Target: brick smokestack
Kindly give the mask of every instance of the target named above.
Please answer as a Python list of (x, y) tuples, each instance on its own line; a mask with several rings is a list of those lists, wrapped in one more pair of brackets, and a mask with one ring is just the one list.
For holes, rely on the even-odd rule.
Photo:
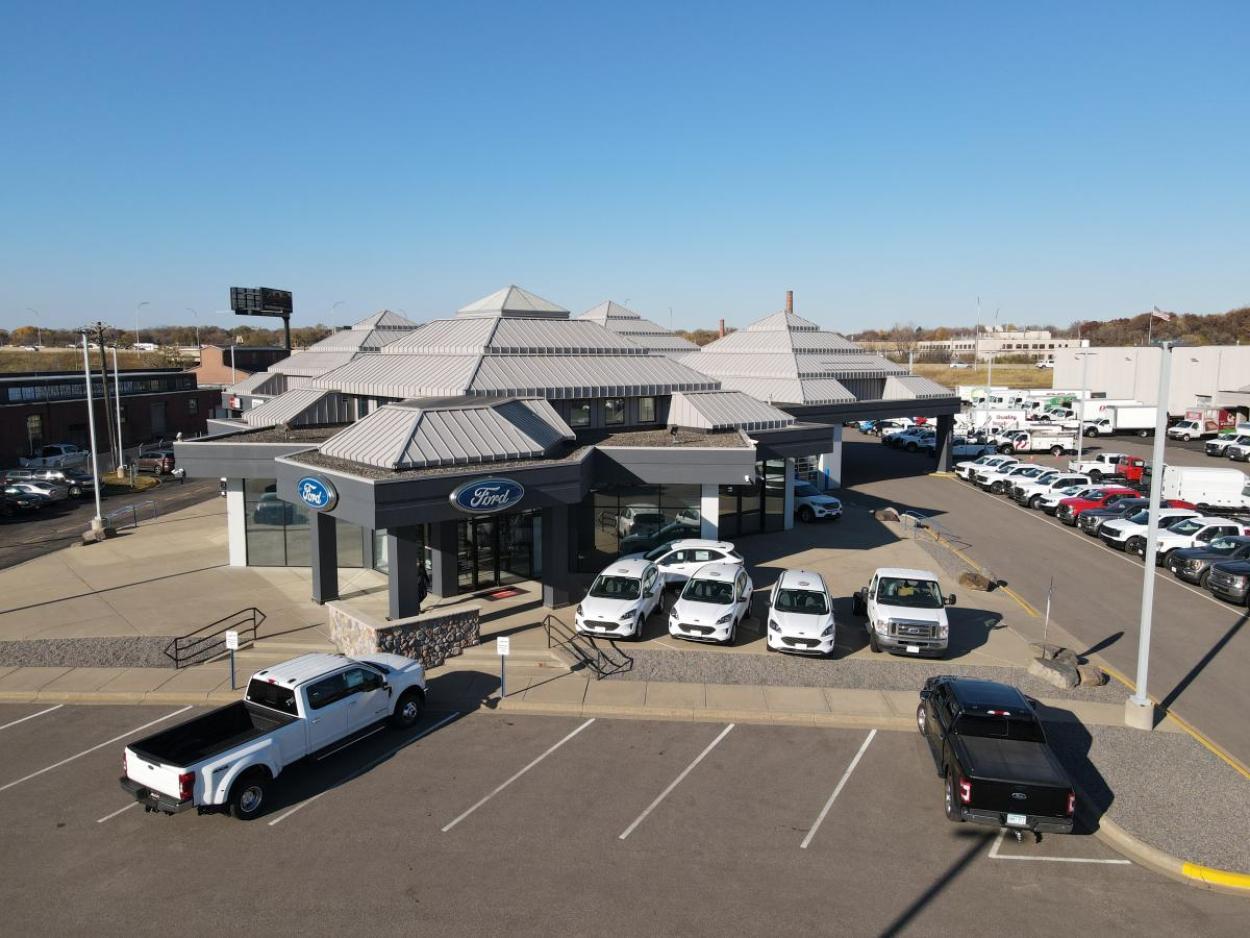
[(791, 314), (794, 312), (793, 297), (793, 290), (786, 290), (786, 297), (785, 310), (787, 314)]
[(725, 322), (723, 318), (719, 320), (718, 335), (719, 337), (723, 337), (726, 335)]

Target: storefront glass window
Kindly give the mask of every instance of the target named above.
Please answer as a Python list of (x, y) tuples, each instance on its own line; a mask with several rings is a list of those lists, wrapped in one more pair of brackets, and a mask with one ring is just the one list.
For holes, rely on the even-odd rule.
[(656, 401), (654, 397), (642, 397), (638, 399), (638, 419), (640, 423), (651, 423), (656, 421)]
[(576, 513), (577, 544), (576, 549), (578, 570), (585, 572), (596, 572), (617, 556), (647, 551), (660, 544), (683, 538), (698, 537), (701, 529), (700, 489), (698, 485), (607, 486), (593, 491), (581, 511)]
[[(310, 514), (305, 507), (281, 500), (276, 493), (276, 481), (272, 479), (249, 479), (244, 481), (245, 520), (245, 534), (247, 546), (247, 563), (251, 566), (283, 566), (308, 567), (311, 563)], [(339, 567), (360, 567), (362, 563), (362, 528), (349, 523), (337, 520), (336, 527)]]
[(604, 413), (604, 424), (610, 426), (623, 424), (625, 419), (625, 400), (622, 398), (609, 398), (604, 401), (605, 412)]

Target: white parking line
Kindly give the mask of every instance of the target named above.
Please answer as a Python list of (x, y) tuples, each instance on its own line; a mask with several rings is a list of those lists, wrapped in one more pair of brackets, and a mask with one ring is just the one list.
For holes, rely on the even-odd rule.
[(192, 709), (192, 705), (188, 705), (157, 719), (149, 722), (90, 748), (0, 787), (1, 792), (67, 764), (104, 747), (122, 740), (159, 723)]
[(617, 839), (625, 840), (649, 815), (711, 751), (736, 725), (731, 723), (726, 726), (720, 733), (651, 803), (627, 828)]
[(877, 734), (877, 729), (872, 729), (853, 758), (809, 831), (800, 844), (800, 849), (806, 849), (809, 845), (819, 829), (823, 821), (841, 792), (869, 746)]
[(444, 833), (450, 830), (550, 755), (594, 722), (596, 718), (590, 718), (520, 770), (441, 829)]
[(43, 710), (12, 721), (0, 726), (0, 731), (35, 718), (60, 709), (65, 705), (59, 704)]
[[(343, 779), (340, 785), (352, 780), (360, 776), (408, 746), (414, 743), (461, 716), (462, 712), (453, 712), (415, 736), (390, 750), (361, 767)], [(297, 804), (283, 814), (268, 822), (268, 826), (274, 826), (334, 789), (328, 788)]]
[(103, 823), (139, 805), (139, 801), (133, 801), (125, 806), (101, 818), (97, 819), (97, 823)]
[(1007, 830), (1001, 830), (988, 855), (990, 859), (1001, 860), (1016, 860), (1073, 863), (1101, 864), (1110, 865), (1131, 865), (1131, 861), (1123, 859), (1104, 859), (1035, 856), (1019, 855), (1004, 855), (999, 853), (999, 849), (1005, 837)]

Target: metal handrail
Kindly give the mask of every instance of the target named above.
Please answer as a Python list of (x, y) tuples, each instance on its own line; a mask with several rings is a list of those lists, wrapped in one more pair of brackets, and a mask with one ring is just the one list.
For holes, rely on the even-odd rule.
[(153, 521), (160, 515), (155, 500), (145, 500), (140, 502), (127, 505), (109, 512), (104, 518), (110, 521), (114, 518), (129, 513), (131, 517), (131, 527), (139, 527), (138, 511), (140, 508), (151, 507)]
[(175, 669), (209, 660), (225, 652), (226, 632), (233, 630), (239, 632), (239, 648), (253, 645), (257, 639), (259, 627), (266, 619), (265, 614), (256, 607), (248, 607), (200, 628), (183, 636), (176, 637), (164, 648), (164, 654), (173, 661)]
[(610, 639), (606, 640), (613, 652), (621, 657), (617, 660), (600, 646), (595, 636), (582, 636), (556, 616), (548, 613), (543, 620), (543, 626), (547, 636), (547, 648), (566, 646), (588, 668), (594, 672), (598, 681), (607, 676), (632, 670), (635, 661), (617, 646), (616, 642)]

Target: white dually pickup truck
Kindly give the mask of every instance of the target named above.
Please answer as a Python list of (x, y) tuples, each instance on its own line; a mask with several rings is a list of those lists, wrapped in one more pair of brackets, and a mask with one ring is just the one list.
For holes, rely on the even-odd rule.
[(250, 820), (261, 814), (273, 782), (286, 767), (307, 756), (320, 753), (386, 719), (399, 728), (411, 727), (422, 716), (426, 684), (422, 663), (394, 654), (380, 653), (354, 659), (328, 654), (307, 654), (255, 673), (249, 682), (244, 699), (213, 710), (125, 747), (121, 786), (150, 812), (173, 814), (195, 807), (203, 812), (224, 806), (236, 818)]

